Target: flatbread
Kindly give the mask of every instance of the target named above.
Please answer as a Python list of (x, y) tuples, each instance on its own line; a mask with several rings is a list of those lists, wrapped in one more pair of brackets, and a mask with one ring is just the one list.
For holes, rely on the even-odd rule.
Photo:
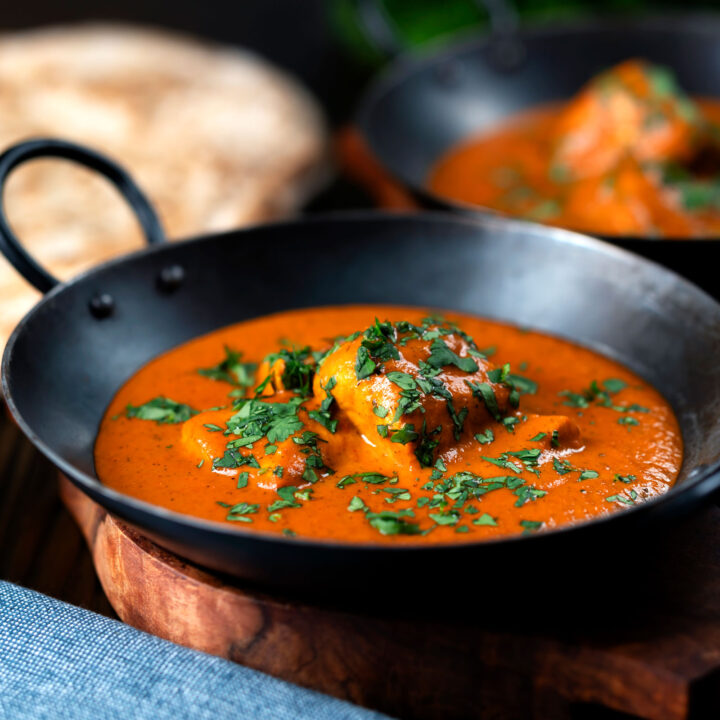
[[(327, 134), (323, 117), (314, 101), (295, 81), (249, 52), (201, 43), (185, 37), (131, 26), (79, 25), (0, 36), (0, 149), (29, 136), (52, 136), (77, 141), (104, 152), (125, 166), (154, 203), (170, 238), (182, 238), (285, 216), (297, 209), (328, 175)], [(8, 183), (4, 204), (15, 231), (36, 258), (58, 276), (67, 278), (104, 260), (142, 246), (142, 236), (130, 211), (110, 185), (90, 172), (63, 160), (38, 160), (15, 171)], [(22, 316), (40, 296), (0, 257), (0, 348)]]

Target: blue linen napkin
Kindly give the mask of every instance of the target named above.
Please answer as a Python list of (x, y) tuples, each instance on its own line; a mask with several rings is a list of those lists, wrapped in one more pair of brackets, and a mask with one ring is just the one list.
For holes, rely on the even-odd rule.
[(191, 720), (386, 720), (386, 716), (279, 680), (219, 658), (182, 647), (139, 631), (121, 623), (0, 580), (0, 720)]

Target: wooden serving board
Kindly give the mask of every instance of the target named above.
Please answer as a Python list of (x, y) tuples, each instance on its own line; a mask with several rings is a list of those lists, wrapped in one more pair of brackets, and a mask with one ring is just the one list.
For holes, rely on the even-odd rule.
[(651, 560), (632, 557), (632, 548), (608, 548), (608, 574), (615, 562), (657, 562), (659, 577), (639, 598), (632, 593), (584, 615), (582, 605), (567, 623), (546, 625), (542, 616), (534, 618), (534, 595), (550, 592), (550, 588), (528, 588), (526, 624), (492, 627), (484, 621), (452, 623), (437, 619), (455, 607), (471, 618), (473, 608), (488, 602), (487, 586), (482, 594), (470, 585), (449, 591), (447, 607), (433, 612), (434, 619), (424, 621), (401, 612), (391, 619), (377, 614), (314, 606), (243, 589), (242, 584), (223, 580), (165, 551), (91, 501), (62, 477), (61, 496), (86, 536), (102, 586), (119, 617), (132, 626), (181, 644), (224, 657), (289, 681), (409, 720), (510, 719), (575, 720), (582, 718), (646, 718), (652, 720), (720, 718), (720, 509), (712, 507), (685, 528), (685, 542)]

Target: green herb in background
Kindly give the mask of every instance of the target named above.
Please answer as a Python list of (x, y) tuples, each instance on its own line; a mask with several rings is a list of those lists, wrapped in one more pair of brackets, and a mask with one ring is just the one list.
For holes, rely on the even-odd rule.
[[(440, 43), (451, 41), (457, 35), (477, 29), (483, 31), (488, 27), (487, 14), (475, 0), (374, 0), (388, 21), (401, 47), (410, 50), (431, 42)], [(514, 7), (523, 23), (548, 23), (604, 14), (641, 13), (660, 13), (666, 10), (689, 10), (693, 8), (717, 9), (717, 4), (709, 0), (690, 2), (667, 0), (663, 2), (650, 2), (646, 0), (514, 0), (508, 0), (508, 5)], [(336, 36), (355, 60), (364, 65), (381, 65), (388, 57), (368, 36), (356, 0), (327, 0), (328, 12)]]

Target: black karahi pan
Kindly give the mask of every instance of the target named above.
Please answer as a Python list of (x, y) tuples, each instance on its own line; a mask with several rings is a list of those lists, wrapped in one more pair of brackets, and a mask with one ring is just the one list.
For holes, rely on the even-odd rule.
[[(93, 168), (113, 181), (137, 212), (152, 247), (102, 265), (70, 281), (59, 283), (27, 256), (0, 211), (0, 248), (18, 270), (46, 295), (12, 332), (2, 363), (3, 392), (11, 413), (33, 444), (90, 497), (167, 548), (204, 566), (266, 585), (298, 592), (364, 591), (383, 601), (396, 589), (418, 589), (418, 578), (424, 578), (422, 596), (476, 570), (488, 578), (527, 576), (534, 568), (555, 569), (575, 579), (580, 569), (656, 542), (679, 519), (706, 502), (720, 485), (720, 305), (696, 287), (666, 269), (607, 244), (566, 231), (496, 218), (470, 218), (438, 213), (401, 216), (377, 213), (345, 214), (262, 226), (165, 245), (154, 211), (127, 175), (110, 161), (82, 147), (55, 140), (34, 140), (15, 146), (0, 157), (0, 189), (15, 166), (36, 157), (63, 157)], [(152, 357), (201, 334), (244, 319), (292, 308), (347, 303), (385, 303), (451, 309), (500, 319), (567, 337), (620, 360), (665, 393), (679, 417), (685, 444), (685, 459), (677, 486), (662, 497), (585, 524), (501, 540), (445, 546), (379, 546), (317, 541), (259, 533), (181, 515), (134, 499), (102, 486), (94, 472), (93, 445), (102, 415), (119, 386)]]
[[(442, 198), (426, 189), (426, 180), (432, 167), (449, 148), (478, 132), (501, 125), (504, 118), (530, 107), (570, 98), (595, 74), (621, 61), (640, 57), (673, 69), (681, 85), (691, 96), (720, 97), (720, 15), (682, 15), (628, 20), (599, 20), (518, 31), (504, 14), (502, 27), (486, 37), (473, 37), (436, 51), (411, 57), (402, 55), (369, 89), (360, 105), (356, 123), (371, 152), (385, 169), (427, 207), (488, 214), (494, 211)], [(716, 296), (720, 294), (714, 264), (720, 252), (720, 239), (663, 239), (602, 236), (606, 240), (639, 253), (676, 270)], [(378, 42), (388, 48), (391, 35), (379, 12), (370, 13), (375, 0), (364, 0), (368, 29), (378, 35)]]

